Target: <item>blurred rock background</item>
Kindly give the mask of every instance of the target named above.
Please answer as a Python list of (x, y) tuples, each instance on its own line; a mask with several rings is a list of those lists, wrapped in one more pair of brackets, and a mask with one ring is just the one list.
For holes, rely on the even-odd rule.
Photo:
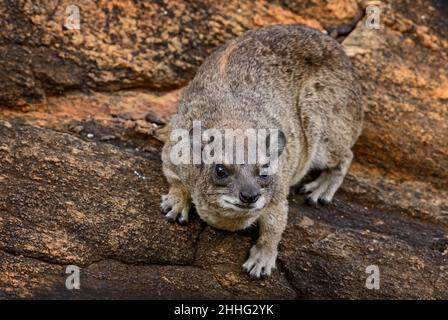
[[(448, 7), (443, 0), (364, 1), (360, 0), (186, 1), (136, 1), (0, 0), (0, 298), (256, 298), (448, 298), (448, 147), (447, 129), (448, 123)], [(278, 269), (272, 278), (262, 281), (251, 281), (240, 268), (255, 237), (256, 229), (230, 234), (210, 228), (195, 217), (187, 228), (167, 223), (159, 212), (159, 196), (168, 189), (161, 174), (160, 149), (166, 136), (166, 124), (173, 113), (182, 90), (205, 58), (218, 46), (250, 29), (274, 23), (302, 23), (326, 32), (341, 42), (362, 79), (366, 117), (363, 135), (355, 147), (355, 162), (334, 203), (327, 207), (310, 208), (304, 205), (301, 196), (291, 195), (289, 223), (280, 247)], [(65, 267), (70, 264), (81, 266), (81, 290), (70, 291), (65, 288)], [(365, 285), (368, 265), (378, 265), (381, 275), (380, 290), (368, 290)], [(375, 5), (381, 10), (379, 30), (366, 28), (365, 7)], [(77, 5), (80, 13), (80, 30), (66, 27), (69, 5)]]

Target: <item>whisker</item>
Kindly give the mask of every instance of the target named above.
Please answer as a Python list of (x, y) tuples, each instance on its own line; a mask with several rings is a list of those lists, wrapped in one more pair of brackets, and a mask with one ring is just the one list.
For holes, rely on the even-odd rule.
[(207, 194), (226, 194), (228, 191), (225, 189), (208, 189), (207, 192)]

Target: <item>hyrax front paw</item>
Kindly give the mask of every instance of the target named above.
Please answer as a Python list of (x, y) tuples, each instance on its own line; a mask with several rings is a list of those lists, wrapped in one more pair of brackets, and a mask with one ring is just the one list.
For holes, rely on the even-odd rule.
[(189, 194), (180, 187), (172, 186), (170, 189), (168, 194), (162, 196), (161, 209), (162, 213), (164, 213), (167, 220), (171, 222), (175, 222), (176, 220), (181, 224), (186, 224), (188, 221), (188, 217), (191, 206), (191, 200)]
[(277, 256), (277, 250), (262, 246), (254, 245), (250, 251), (250, 255), (248, 259), (243, 266), (244, 270), (249, 273), (250, 276), (254, 278), (264, 278), (270, 276), (271, 272), (275, 267), (275, 263)]

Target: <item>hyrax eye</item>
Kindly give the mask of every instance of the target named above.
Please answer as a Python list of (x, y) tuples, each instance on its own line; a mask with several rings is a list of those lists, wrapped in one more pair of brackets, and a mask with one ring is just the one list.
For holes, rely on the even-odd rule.
[(220, 178), (224, 178), (228, 176), (228, 173), (226, 169), (223, 165), (219, 164), (215, 166), (215, 170), (216, 176)]

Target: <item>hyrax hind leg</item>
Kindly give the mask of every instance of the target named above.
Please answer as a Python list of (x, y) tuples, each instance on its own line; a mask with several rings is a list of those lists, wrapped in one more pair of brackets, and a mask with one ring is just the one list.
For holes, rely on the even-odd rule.
[(319, 177), (316, 180), (304, 185), (300, 191), (304, 193), (309, 193), (306, 199), (307, 204), (317, 204), (317, 202), (324, 204), (331, 202), (335, 193), (341, 185), (348, 171), (353, 158), (353, 154), (351, 150), (347, 150), (341, 158), (339, 163), (336, 167), (328, 169), (323, 170)]

